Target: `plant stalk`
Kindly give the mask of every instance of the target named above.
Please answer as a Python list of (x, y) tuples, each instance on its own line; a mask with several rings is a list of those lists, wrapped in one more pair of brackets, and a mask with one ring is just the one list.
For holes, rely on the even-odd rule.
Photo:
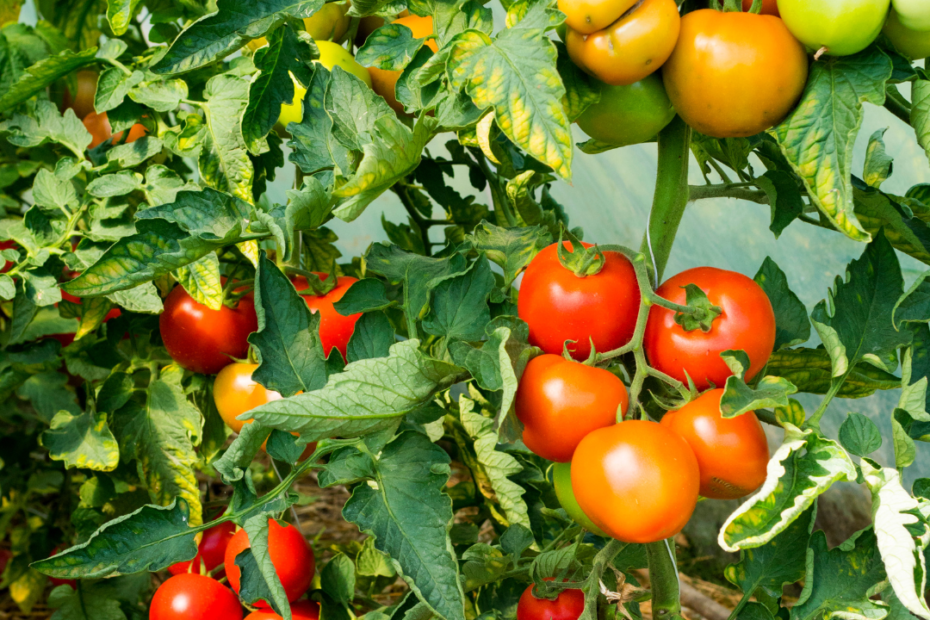
[(674, 555), (675, 551), (674, 541), (670, 539), (646, 544), (650, 581), (652, 593), (652, 610), (653, 618), (657, 620), (683, 620), (681, 613), (679, 576)]

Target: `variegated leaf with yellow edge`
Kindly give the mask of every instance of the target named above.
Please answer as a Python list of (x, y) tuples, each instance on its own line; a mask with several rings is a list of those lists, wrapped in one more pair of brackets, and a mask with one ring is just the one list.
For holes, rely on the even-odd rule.
[(204, 94), (206, 101), (202, 106), (205, 114), (206, 130), (199, 160), (199, 171), (206, 184), (215, 189), (228, 193), (249, 203), (253, 202), (251, 191), (254, 171), (241, 130), (242, 115), (248, 102), (249, 81), (230, 75), (220, 74), (208, 80)]
[(63, 461), (68, 468), (78, 468), (99, 471), (113, 471), (119, 463), (119, 446), (108, 425), (106, 412), (88, 411), (75, 415), (67, 411), (59, 411), (52, 420), (49, 429), (42, 434), (40, 443), (49, 450), (49, 455), (52, 460)]

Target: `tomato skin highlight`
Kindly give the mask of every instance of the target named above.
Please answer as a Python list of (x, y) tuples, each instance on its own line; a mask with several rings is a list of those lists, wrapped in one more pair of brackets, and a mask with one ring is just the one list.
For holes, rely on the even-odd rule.
[(772, 16), (746, 13), (722, 13), (706, 9), (688, 13), (682, 20), (681, 33), (674, 51), (662, 71), (667, 93), (678, 113), (687, 124), (704, 134), (719, 138), (752, 136), (776, 125), (790, 113), (802, 95), (808, 76), (808, 61), (804, 48), (791, 34), (780, 19)]
[(620, 146), (643, 143), (653, 138), (672, 121), (676, 113), (668, 97), (660, 76), (653, 74), (633, 84), (624, 86), (600, 85), (600, 100), (586, 108), (577, 120), (578, 126), (590, 137), (605, 143)]
[(618, 252), (604, 251), (605, 265), (598, 274), (581, 278), (562, 266), (558, 259), (556, 243), (537, 253), (525, 272), (520, 287), (518, 302), (518, 315), (529, 325), (529, 342), (547, 353), (561, 355), (565, 340), (573, 340), (569, 347), (575, 360), (585, 360), (590, 355), (592, 339), (597, 352), (605, 352), (622, 346), (632, 339), (641, 298), (633, 267), (627, 258)]
[[(292, 620), (319, 620), (320, 611), (319, 604), (313, 601), (303, 600), (295, 602), (291, 605)], [(265, 611), (259, 610), (253, 612), (247, 616), (245, 620), (282, 620), (282, 617), (272, 611)]]
[(708, 267), (698, 267), (680, 273), (666, 281), (655, 291), (659, 296), (678, 304), (686, 304), (685, 284), (694, 284), (705, 292), (710, 303), (721, 308), (722, 312), (713, 322), (710, 331), (706, 333), (699, 329), (686, 331), (674, 321), (675, 312), (655, 305), (651, 309), (643, 340), (646, 356), (653, 367), (687, 384), (686, 371), (699, 390), (709, 387), (711, 383), (721, 388), (732, 373), (719, 354), (728, 350), (744, 350), (750, 358), (750, 367), (746, 373), (746, 381), (752, 379), (766, 364), (774, 348), (775, 338), (775, 315), (770, 301), (760, 286), (747, 276), (734, 272)]
[[(315, 569), (315, 562), (313, 550), (298, 529), (289, 523), (283, 527), (273, 519), (269, 519), (268, 552), (289, 601), (294, 602), (310, 588)], [(224, 564), (227, 577), (233, 590), (238, 594), (240, 586), (241, 569), (235, 564), (235, 557), (251, 545), (244, 529), (238, 531), (228, 545), (226, 550)], [(270, 604), (260, 599), (254, 606), (262, 608), (269, 608)]]
[(697, 459), (701, 478), (700, 495), (714, 499), (734, 499), (746, 496), (764, 484), (770, 454), (764, 430), (754, 412), (748, 412), (731, 419), (723, 418), (720, 412), (720, 401), (725, 389), (719, 388), (706, 392), (677, 411), (668, 411), (661, 420), (661, 424), (681, 436), (691, 447)]
[(547, 354), (536, 357), (528, 363), (520, 381), (515, 399), (515, 408), (518, 419), (524, 424), (523, 441), (531, 451), (548, 460), (563, 463), (569, 462), (579, 443), (590, 432), (616, 423), (618, 406), (625, 416), (629, 403), (626, 387), (619, 378), (606, 370), (566, 360), (559, 355)]
[(877, 37), (881, 30), (890, 9), (891, 0), (778, 0), (778, 7), (783, 21), (793, 35), (812, 51), (817, 51), (826, 47), (826, 54), (833, 56), (846, 56), (860, 52), (870, 45)]
[(697, 503), (700, 478), (697, 460), (692, 450), (684, 439), (656, 422), (632, 420), (591, 432), (580, 443), (571, 463), (571, 479), (576, 498), (584, 513), (602, 530), (615, 539), (632, 543), (646, 543), (659, 541), (675, 535), (687, 524)]
[[(175, 575), (186, 573), (192, 570), (195, 574), (201, 571), (201, 563), (208, 574), (218, 567), (223, 565), (226, 547), (234, 535), (236, 528), (235, 524), (231, 522), (223, 522), (205, 531), (201, 541), (198, 546), (198, 552), (193, 560), (186, 562), (180, 562), (170, 566), (168, 570), (170, 574)], [(216, 576), (221, 578), (222, 572)]]
[[(354, 332), (355, 324), (363, 314), (359, 313), (347, 316), (341, 314), (334, 308), (334, 304), (340, 300), (351, 286), (358, 279), (348, 276), (339, 276), (335, 288), (323, 295), (302, 295), (307, 306), (313, 314), (319, 312), (320, 318), (319, 332), (325, 355), (329, 356), (333, 348), (337, 349), (346, 360), (348, 342)], [(302, 276), (296, 276), (291, 280), (298, 292), (305, 290), (309, 287), (306, 279)], [(314, 272), (322, 279), (326, 278), (327, 274)]]
[(607, 534), (598, 528), (583, 511), (577, 501), (571, 482), (571, 463), (556, 463), (553, 467), (553, 485), (560, 504), (572, 520), (598, 536), (607, 537)]
[(186, 573), (171, 577), (157, 589), (151, 603), (149, 614), (149, 620), (242, 620), (242, 609), (238, 599), (228, 588), (212, 578), (192, 573)]
[(914, 61), (930, 57), (930, 29), (924, 31), (914, 30), (906, 27), (901, 21), (900, 17), (896, 11), (892, 10), (884, 26), (883, 31), (893, 44), (896, 50)]
[[(577, 620), (584, 611), (584, 592), (579, 589), (569, 589), (561, 591), (555, 600), (542, 599), (536, 598), (532, 591), (535, 584), (530, 584), (521, 596), (518, 603), (516, 616), (518, 620)], [(553, 578), (547, 578), (543, 581), (553, 581)]]
[(672, 54), (679, 36), (681, 20), (676, 3), (672, 0), (645, 0), (643, 4), (603, 29), (590, 34), (582, 34), (569, 27), (566, 32), (566, 48), (571, 59), (578, 66), (607, 84), (614, 85), (629, 85), (641, 80), (659, 69)]
[(558, 9), (566, 15), (565, 25), (582, 34), (590, 34), (607, 27), (618, 19), (635, 5), (638, 0), (558, 0)]
[(248, 352), (247, 336), (258, 328), (252, 293), (242, 297), (234, 309), (225, 305), (217, 312), (195, 301), (179, 284), (171, 292), (165, 300), (163, 313), (159, 317), (160, 333), (165, 346), (172, 358), (183, 368), (203, 374), (214, 374), (233, 362), (233, 358), (245, 358)]

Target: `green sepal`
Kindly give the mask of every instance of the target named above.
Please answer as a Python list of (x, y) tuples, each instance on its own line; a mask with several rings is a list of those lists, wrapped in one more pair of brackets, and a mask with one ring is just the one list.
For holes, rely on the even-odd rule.
[(704, 291), (694, 284), (689, 284), (683, 287), (686, 291), (686, 306), (698, 311), (690, 315), (679, 311), (675, 314), (674, 321), (688, 332), (698, 329), (706, 333), (711, 330), (713, 322), (722, 312), (721, 308), (710, 303)]
[[(595, 245), (589, 248), (584, 247), (579, 238), (563, 226), (560, 232), (560, 236), (557, 247), (557, 254), (561, 265), (579, 277), (593, 276), (600, 272), (606, 262), (603, 252)], [(566, 248), (563, 239), (567, 239), (572, 247), (571, 252)]]

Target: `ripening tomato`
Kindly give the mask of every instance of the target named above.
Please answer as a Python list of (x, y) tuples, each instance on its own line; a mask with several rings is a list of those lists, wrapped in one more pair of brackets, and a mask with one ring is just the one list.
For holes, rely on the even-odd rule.
[(686, 525), (697, 503), (700, 480), (698, 464), (693, 452), (683, 438), (657, 423), (649, 421), (631, 420), (594, 431), (586, 436), (579, 445), (571, 462), (571, 479), (576, 498), (584, 513), (601, 529), (613, 538), (629, 543), (646, 543), (659, 541), (675, 535)]
[[(319, 620), (320, 611), (319, 604), (313, 601), (303, 600), (291, 603), (291, 612), (293, 620)], [(282, 617), (272, 611), (263, 611), (259, 610), (253, 612), (247, 616), (245, 620), (282, 620)]]
[[(0, 251), (5, 250), (14, 249), (18, 248), (16, 242), (12, 240), (5, 240), (0, 242)], [(4, 265), (0, 271), (0, 273), (4, 273), (8, 271), (13, 267), (14, 263), (11, 261), (4, 261)]]
[[(402, 73), (401, 71), (386, 70), (375, 67), (368, 67), (366, 71), (370, 74), (373, 90), (384, 98), (392, 109), (399, 114), (405, 114), (404, 106), (396, 98), (395, 90), (396, 84)], [(433, 25), (433, 18), (429, 16), (424, 17), (413, 15), (397, 19), (393, 23), (407, 26), (412, 32), (414, 38), (424, 38), (434, 34)], [(425, 43), (435, 54), (438, 50), (436, 39), (428, 39)]]
[[(90, 145), (86, 148), (94, 148), (108, 139), (112, 137), (112, 143), (116, 144), (120, 142), (123, 135), (122, 131), (112, 135), (112, 130), (106, 112), (98, 114), (94, 112), (84, 117), (83, 122), (86, 129), (91, 133), (92, 139)], [(132, 143), (145, 135), (146, 131), (143, 125), (136, 123), (130, 129), (125, 143)]]
[(618, 146), (624, 146), (646, 142), (654, 137), (672, 121), (676, 113), (668, 97), (660, 76), (653, 74), (633, 84), (624, 86), (599, 85), (600, 99), (586, 109), (577, 120), (577, 124), (588, 136), (602, 142)]
[(168, 353), (179, 365), (191, 371), (206, 374), (215, 374), (238, 358), (246, 357), (249, 346), (247, 337), (258, 328), (252, 293), (245, 294), (233, 309), (225, 305), (219, 310), (213, 310), (195, 301), (179, 284), (171, 292), (165, 300), (163, 313), (159, 317), (160, 334)]
[(869, 46), (878, 36), (889, 12), (891, 0), (778, 0), (778, 6), (782, 19), (790, 32), (805, 45), (812, 50), (824, 50), (826, 54), (834, 56), (843, 56), (855, 54)]
[[(569, 589), (561, 591), (554, 600), (536, 598), (532, 591), (535, 584), (531, 584), (524, 592), (519, 600), (517, 608), (516, 620), (577, 620), (584, 611), (584, 592), (579, 589)], [(545, 578), (544, 581), (553, 581), (553, 578)]]
[(569, 55), (575, 64), (607, 84), (616, 85), (629, 85), (641, 80), (659, 69), (671, 55), (678, 39), (681, 20), (675, 0), (645, 0), (642, 4), (602, 30), (589, 34), (583, 34), (568, 27), (566, 33), (566, 47)]
[(893, 10), (897, 13), (900, 23), (907, 28), (916, 31), (930, 31), (930, 4), (925, 0), (892, 0)]
[(253, 372), (258, 368), (258, 364), (240, 363), (234, 363), (226, 366), (217, 373), (214, 383), (213, 397), (218, 411), (225, 424), (235, 433), (240, 433), (242, 427), (251, 420), (245, 421), (237, 419), (238, 416), (264, 404), (281, 399), (281, 394), (277, 392), (266, 388), (252, 379)]
[(625, 416), (629, 403), (626, 387), (617, 376), (606, 370), (567, 360), (558, 355), (548, 354), (536, 357), (529, 362), (520, 380), (515, 399), (516, 416), (524, 424), (523, 441), (530, 450), (543, 458), (558, 462), (569, 462), (580, 441), (591, 431), (617, 423), (618, 408)]
[(763, 429), (754, 412), (748, 412), (731, 419), (723, 418), (720, 412), (720, 402), (725, 389), (719, 388), (704, 393), (680, 409), (666, 413), (660, 423), (681, 436), (691, 447), (697, 459), (700, 472), (700, 495), (715, 499), (735, 499), (745, 496), (759, 488), (765, 481), (769, 454), (768, 443)]
[(226, 549), (236, 530), (235, 524), (231, 522), (223, 522), (205, 531), (198, 546), (198, 554), (190, 561), (177, 563), (167, 568), (173, 576), (189, 572), (200, 573), (202, 565), (208, 575), (216, 568), (223, 565)]
[(68, 108), (73, 109), (75, 114), (79, 119), (83, 119), (90, 114), (95, 113), (94, 102), (97, 84), (98, 76), (96, 72), (91, 70), (82, 70), (77, 72), (76, 78), (77, 82), (77, 87), (73, 99), (71, 96), (70, 89), (65, 88), (62, 99), (62, 112)]
[[(289, 601), (293, 602), (309, 589), (314, 575), (315, 565), (313, 550), (298, 529), (289, 523), (282, 527), (273, 519), (269, 519), (268, 554), (279, 578)], [(226, 574), (234, 591), (238, 594), (240, 586), (240, 569), (235, 563), (235, 557), (250, 546), (245, 530), (239, 530), (227, 546), (224, 563)], [(260, 600), (254, 605), (263, 608), (269, 607), (266, 601)]]
[[(556, 243), (538, 253), (526, 270), (519, 290), (518, 315), (529, 325), (529, 342), (547, 353), (561, 355), (566, 340), (575, 341), (568, 345), (575, 359), (584, 360), (591, 354), (591, 339), (597, 351), (604, 352), (623, 346), (630, 340), (633, 334), (641, 298), (632, 264), (619, 252), (606, 251), (604, 267), (596, 274), (580, 278), (559, 262)], [(571, 251), (571, 245), (565, 242), (566, 247)]]
[[(333, 348), (337, 348), (346, 360), (347, 346), (361, 313), (345, 316), (336, 311), (334, 304), (340, 300), (351, 286), (358, 280), (348, 276), (342, 276), (337, 279), (336, 287), (322, 296), (308, 294), (303, 296), (304, 301), (312, 313), (320, 312), (320, 319), (319, 332), (325, 355), (329, 356)], [(307, 279), (301, 276), (297, 276), (291, 279), (298, 293), (308, 288)], [(321, 279), (325, 279), (328, 274), (316, 273)]]
[(902, 24), (899, 16), (896, 11), (892, 10), (882, 30), (894, 46), (896, 50), (914, 61), (930, 57), (930, 29), (923, 31), (909, 29)]
[(290, 123), (301, 123), (303, 114), (303, 107), (302, 103), (307, 91), (294, 76), (290, 74), (294, 89), (294, 97), (290, 104), (282, 104), (277, 124), (286, 130)]
[(212, 578), (194, 573), (186, 573), (171, 577), (159, 586), (152, 599), (149, 614), (149, 620), (242, 620), (242, 608), (236, 595), (228, 588)]
[(583, 511), (577, 501), (571, 483), (571, 463), (556, 463), (553, 467), (553, 484), (556, 495), (562, 507), (573, 521), (579, 524), (587, 530), (599, 536), (605, 537), (608, 535), (599, 529)]
[(720, 356), (725, 350), (744, 350), (749, 357), (750, 367), (745, 374), (746, 381), (753, 378), (766, 364), (774, 348), (775, 338), (775, 317), (771, 303), (765, 292), (755, 281), (739, 273), (708, 267), (701, 267), (687, 270), (669, 279), (655, 291), (659, 296), (683, 306), (686, 302), (685, 285), (694, 284), (704, 292), (711, 304), (722, 309), (722, 313), (715, 318), (708, 333), (698, 329), (687, 331), (675, 322), (675, 312), (658, 306), (652, 306), (644, 337), (644, 351), (653, 367), (683, 382), (687, 382), (686, 371), (698, 389), (706, 389), (711, 383), (722, 388), (732, 372)]
[[(763, 0), (760, 13), (768, 15), (779, 16), (777, 0)], [(748, 11), (752, 8), (753, 0), (742, 0), (743, 7), (743, 11)]]
[(681, 32), (677, 46), (663, 69), (663, 78), (668, 95), (678, 113), (686, 123), (702, 133), (719, 138), (753, 136), (781, 122), (795, 106), (805, 87), (808, 74), (808, 60), (802, 45), (792, 36), (780, 19), (773, 16), (734, 12), (725, 13), (706, 9), (688, 13), (682, 20)]
[(572, 29), (581, 34), (590, 34), (608, 27), (634, 6), (638, 0), (558, 0), (558, 9), (566, 15), (565, 24)]
[(344, 36), (349, 27), (351, 19), (347, 14), (351, 3), (328, 2), (310, 17), (303, 19), (305, 29), (315, 41), (327, 40), (332, 41), (338, 41)]

